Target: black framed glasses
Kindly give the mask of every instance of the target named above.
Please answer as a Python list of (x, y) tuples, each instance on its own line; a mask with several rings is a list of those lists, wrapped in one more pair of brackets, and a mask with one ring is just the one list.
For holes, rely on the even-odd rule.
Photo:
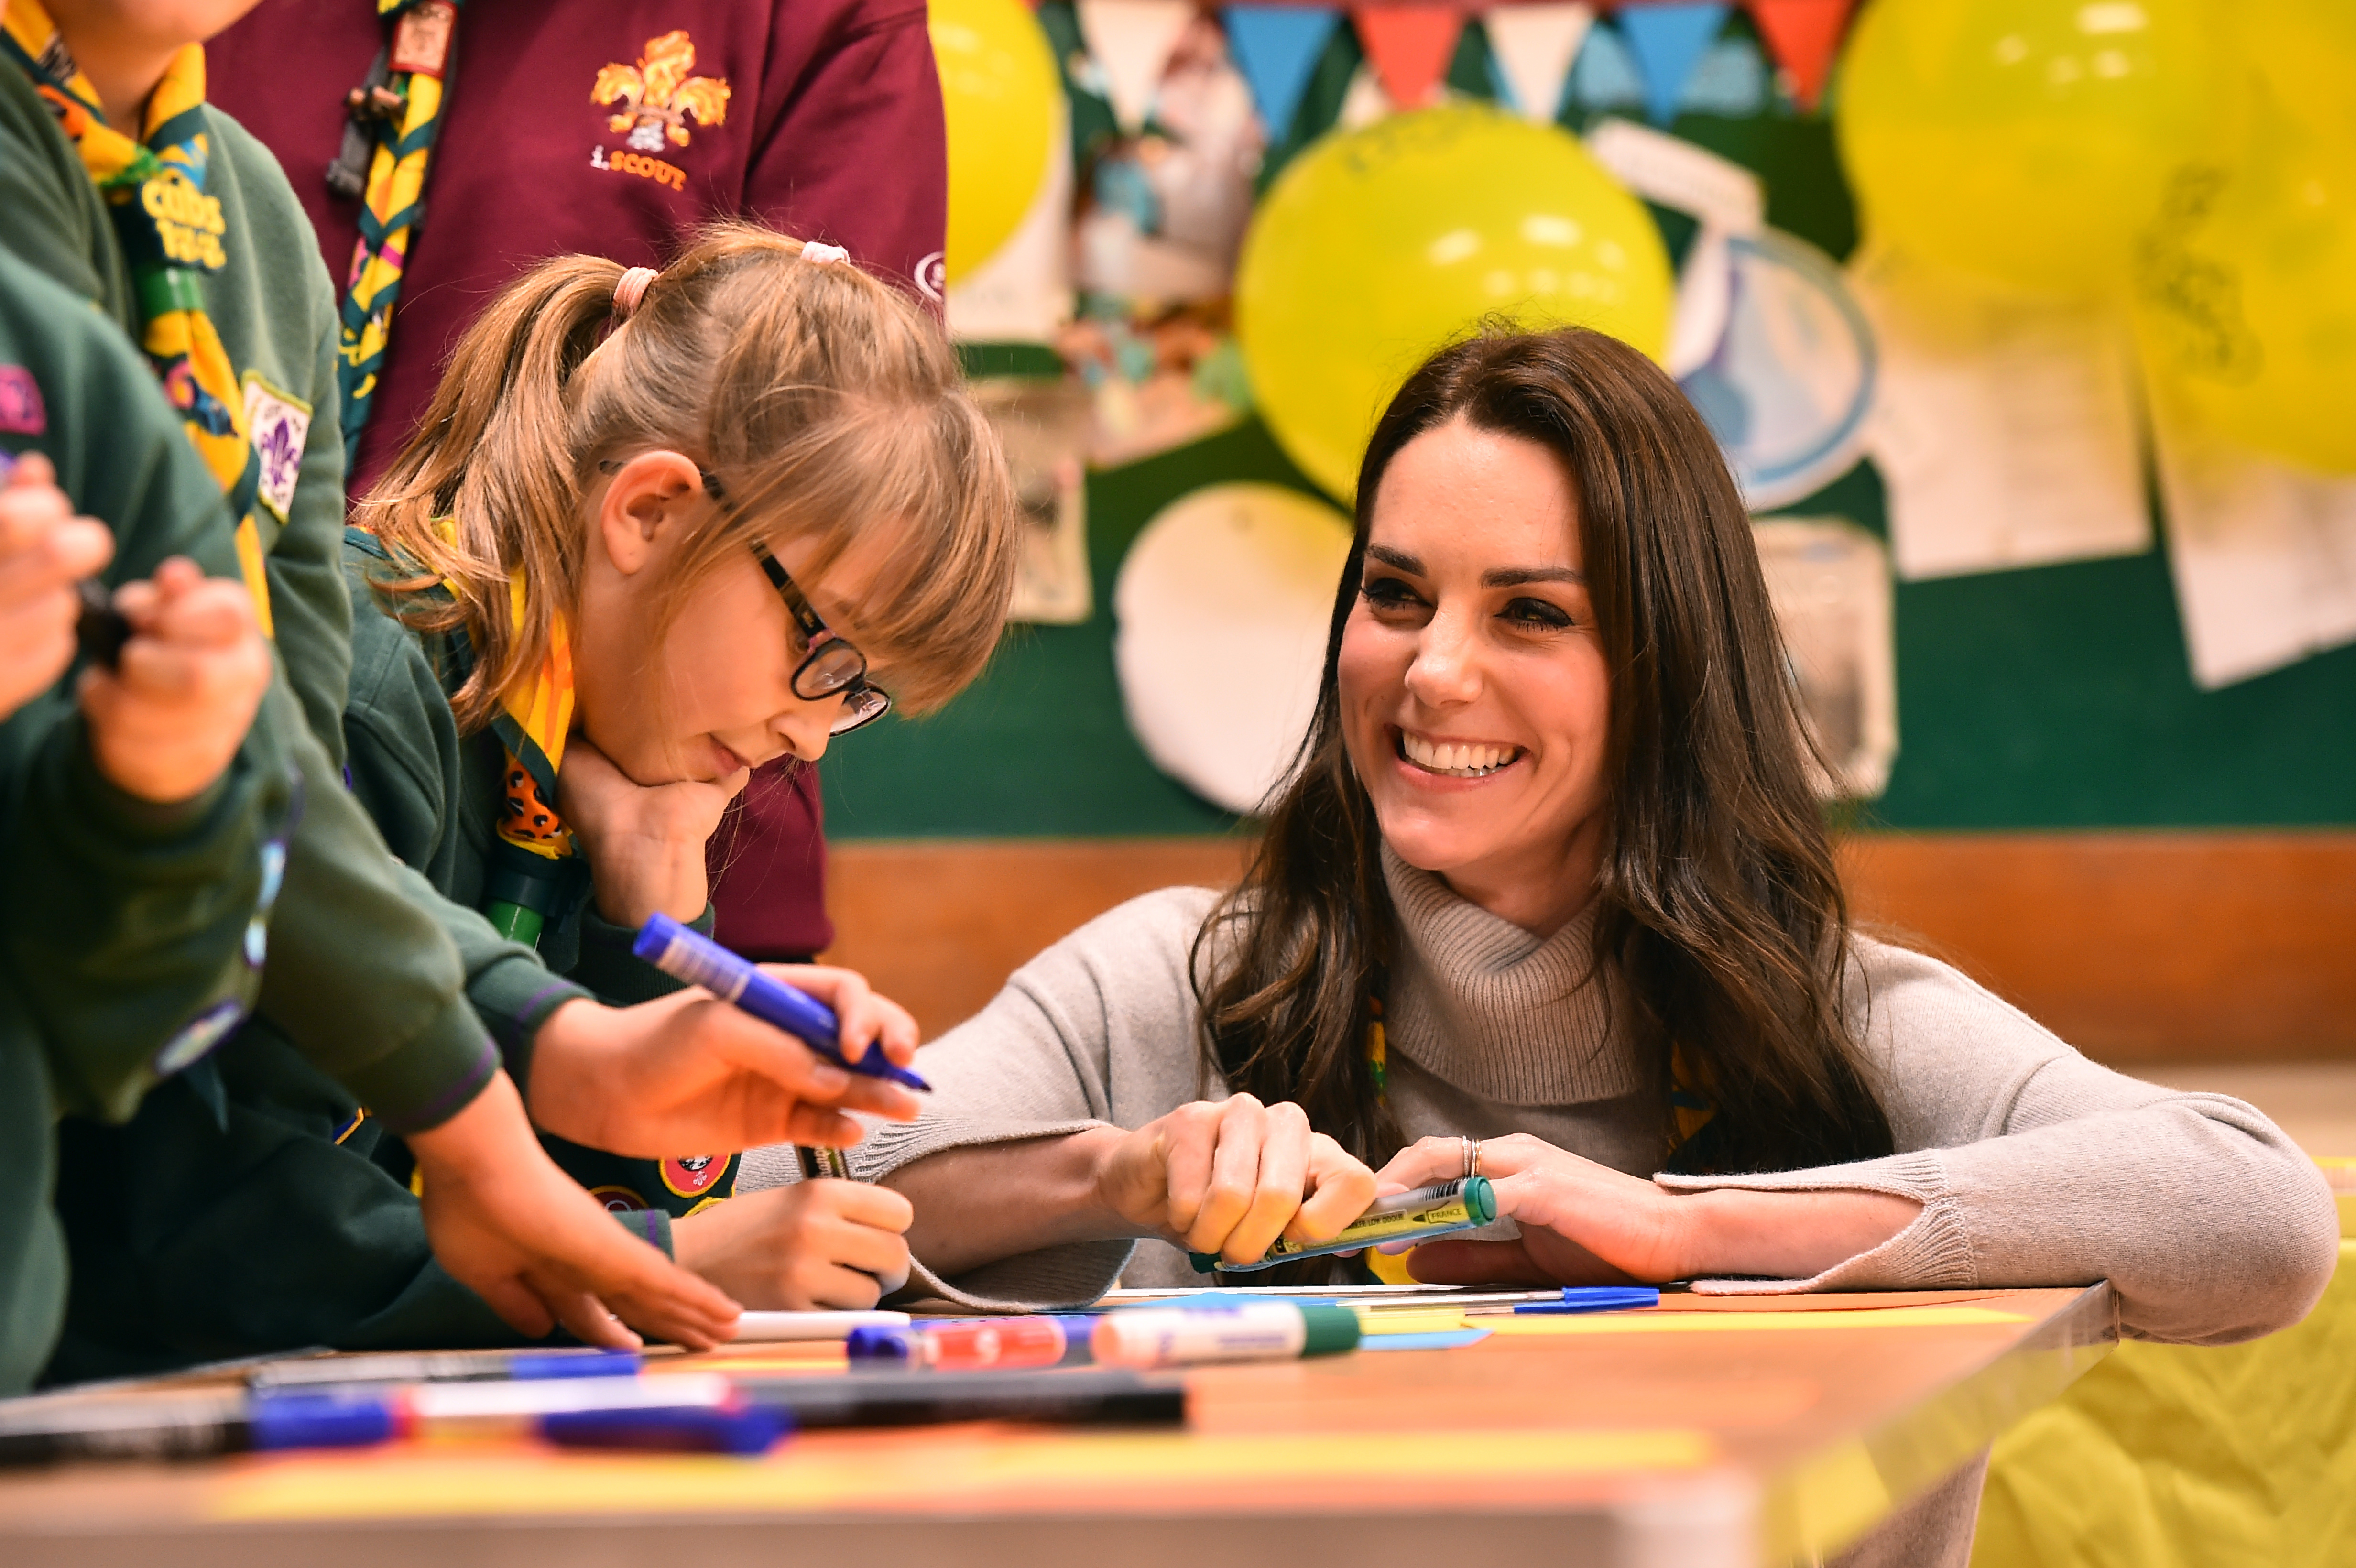
[(803, 637), (808, 653), (795, 670), (790, 684), (797, 696), (814, 702), (840, 695), (845, 702), (830, 732), (838, 737), (879, 719), (892, 707), (888, 694), (865, 679), (867, 663), (862, 652), (827, 627), (788, 573), (758, 539), (749, 546)]
[[(866, 679), (867, 661), (862, 652), (827, 626), (793, 580), (760, 540), (750, 541), (752, 553), (781, 598), (808, 650), (790, 678), (791, 690), (805, 701), (821, 701), (840, 696), (844, 707), (830, 727), (830, 735), (841, 736), (880, 719), (893, 706), (888, 693)], [(714, 503), (724, 507), (729, 505), (722, 481), (709, 471), (698, 469), (702, 487)], [(605, 474), (617, 473), (624, 464), (609, 458), (597, 465)]]

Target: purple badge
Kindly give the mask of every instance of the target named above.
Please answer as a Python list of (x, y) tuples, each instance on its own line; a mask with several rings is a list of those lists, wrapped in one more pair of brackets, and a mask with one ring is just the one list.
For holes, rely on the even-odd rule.
[(38, 386), (27, 368), (15, 365), (0, 365), (0, 432), (36, 436), (47, 433), (45, 407)]

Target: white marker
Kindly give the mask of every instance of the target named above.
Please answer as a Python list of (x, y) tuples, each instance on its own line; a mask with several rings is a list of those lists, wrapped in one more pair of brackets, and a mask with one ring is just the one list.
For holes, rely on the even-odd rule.
[(1350, 1308), (1265, 1301), (1237, 1305), (1125, 1309), (1101, 1317), (1092, 1331), (1091, 1347), (1096, 1360), (1102, 1364), (1146, 1367), (1293, 1359), (1355, 1349), (1360, 1338), (1357, 1317)]

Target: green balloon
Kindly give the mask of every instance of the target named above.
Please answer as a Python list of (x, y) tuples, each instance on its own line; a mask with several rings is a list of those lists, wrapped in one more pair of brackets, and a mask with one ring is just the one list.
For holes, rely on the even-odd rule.
[(1653, 219), (1565, 131), (1530, 123), (1483, 105), (1468, 103), (1405, 113), (1317, 143), (1289, 165), (1256, 212), (1239, 260), (1235, 296), (1238, 336), (1256, 402), (1280, 445), (1304, 473), (1336, 497), (1350, 498), (1365, 443), (1381, 411), (1405, 379), (1431, 353), (1494, 316), (1528, 328), (1580, 324), (1617, 336), (1657, 358), (1666, 345), (1675, 287), (1667, 258)]

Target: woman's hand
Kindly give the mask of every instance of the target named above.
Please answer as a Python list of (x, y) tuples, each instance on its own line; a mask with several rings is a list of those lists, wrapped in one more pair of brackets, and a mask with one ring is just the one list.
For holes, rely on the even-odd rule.
[[(1758, 1192), (1730, 1189), (1679, 1194), (1574, 1155), (1526, 1134), (1481, 1141), (1481, 1165), (1495, 1190), (1500, 1216), (1515, 1220), (1522, 1234), (1514, 1241), (1440, 1241), (1414, 1249), (1408, 1267), (1417, 1279), (1437, 1284), (1583, 1285), (1667, 1281), (1721, 1274), (1805, 1278), (1882, 1243), (1912, 1223), (1922, 1208), (1914, 1200), (1868, 1191)], [(1462, 1174), (1462, 1141), (1449, 1136), (1425, 1138), (1399, 1152), (1379, 1174), (1386, 1193), (1455, 1179)]]
[[(533, 1123), (573, 1141), (633, 1157), (665, 1158), (690, 1152), (731, 1151), (783, 1142), (848, 1147), (863, 1135), (849, 1110), (905, 1122), (916, 1117), (919, 1103), (906, 1089), (887, 1081), (848, 1072), (817, 1056), (799, 1040), (697, 988), (632, 1007), (612, 1008), (580, 997), (559, 1006), (535, 1036), (527, 1086)], [(838, 1014), (842, 1053), (854, 1061), (874, 1048), (903, 1066), (914, 1059), (919, 1036), (913, 1018), (847, 969), (798, 965), (766, 967), (829, 1005)]]
[(1325, 1242), (1362, 1212), (1376, 1194), (1375, 1175), (1329, 1136), (1311, 1131), (1305, 1112), (1292, 1102), (1266, 1106), (1250, 1094), (1237, 1094), (1222, 1103), (1191, 1103), (1108, 1144), (1098, 1159), (1095, 1184), (1098, 1201), (1141, 1233), (1159, 1235), (1193, 1252), (1217, 1254), (1232, 1264), (1258, 1262), (1280, 1234), (1301, 1242)]
[(70, 500), (56, 485), (54, 469), (46, 456), (30, 453), (16, 459), (0, 489), (0, 719), (53, 685), (70, 665), (76, 650), (75, 629), (80, 603), (73, 584), (101, 570), (112, 555), (113, 538), (102, 524), (73, 514)]
[(437, 1127), (406, 1136), (421, 1169), (424, 1223), (436, 1257), (451, 1275), (477, 1292), (513, 1328), (537, 1339), (560, 1323), (585, 1343), (626, 1348), (639, 1342), (615, 1316), (647, 1334), (695, 1349), (707, 1349), (732, 1338), (738, 1308), (727, 1296), (618, 1226), (600, 1204), (550, 1161), (529, 1125), (512, 1083), (501, 1072), (458, 1114)]
[(125, 584), (113, 600), (133, 628), (114, 668), (86, 668), (78, 689), (98, 770), (125, 793), (154, 804), (173, 804), (198, 795), (219, 779), (242, 744), (273, 673), (272, 656), (260, 632), (250, 595), (241, 582), (206, 577), (192, 561), (177, 557), (162, 563), (150, 581)]
[(726, 807), (750, 779), (747, 769), (713, 782), (691, 781), (649, 786), (635, 783), (577, 731), (568, 738), (559, 775), (559, 809), (568, 827), (577, 836), (591, 869), (597, 910), (607, 922), (635, 930), (658, 912), (687, 923), (700, 918), (709, 901), (705, 848)]
[(676, 1260), (754, 1310), (872, 1309), (884, 1292), (906, 1282), (910, 1254), (904, 1235), (915, 1214), (906, 1198), (887, 1188), (839, 1180), (811, 1180), (741, 1195), (672, 1223)]

